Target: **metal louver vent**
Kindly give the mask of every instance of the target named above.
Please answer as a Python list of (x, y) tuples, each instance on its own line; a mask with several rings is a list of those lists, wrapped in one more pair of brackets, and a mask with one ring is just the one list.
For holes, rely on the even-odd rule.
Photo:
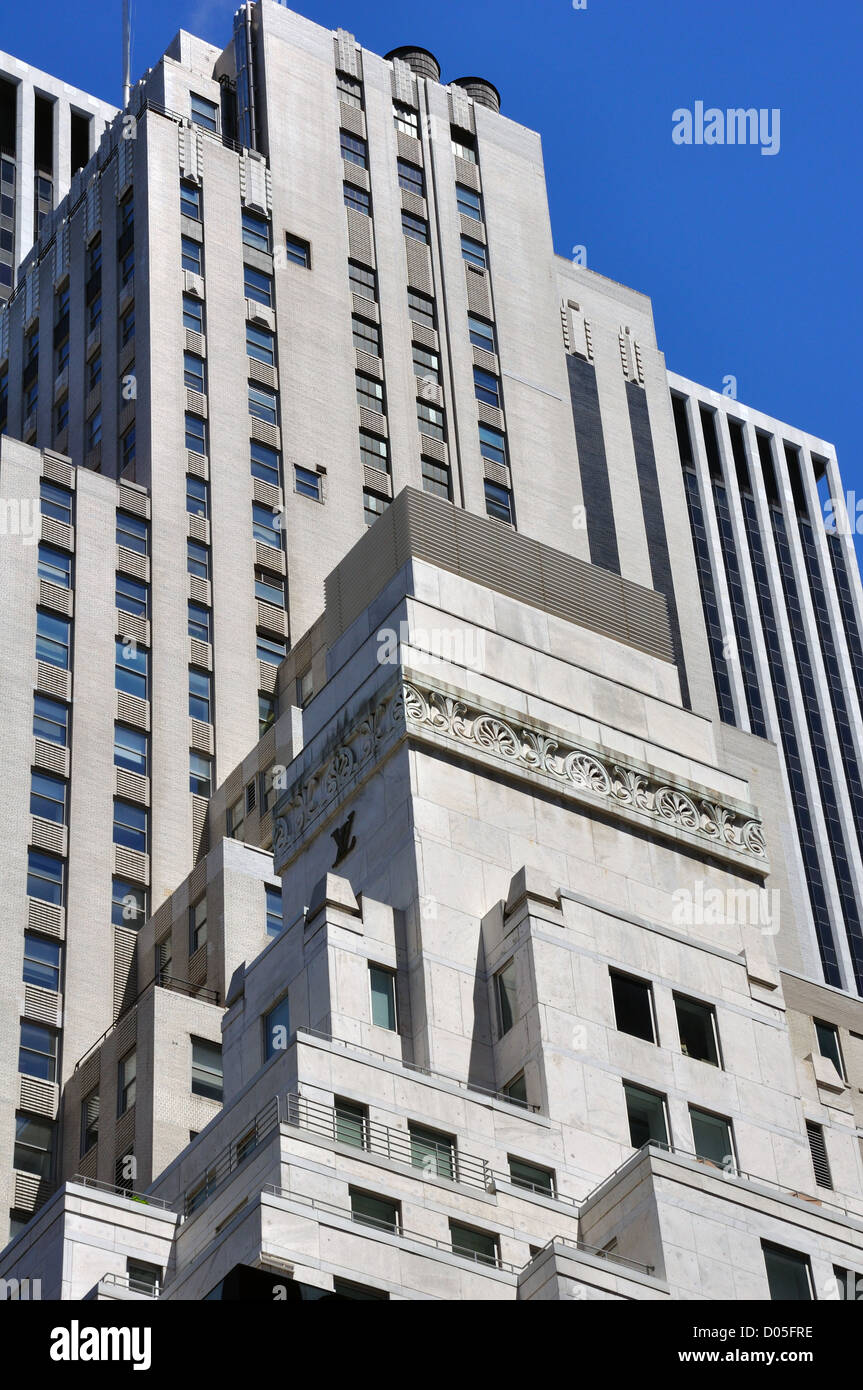
[(823, 1127), (807, 1120), (806, 1127), (816, 1182), (819, 1187), (832, 1190), (833, 1186), (824, 1137)]

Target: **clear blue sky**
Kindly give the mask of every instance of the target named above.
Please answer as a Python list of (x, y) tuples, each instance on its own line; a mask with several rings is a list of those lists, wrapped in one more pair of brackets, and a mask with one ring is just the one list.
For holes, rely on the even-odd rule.
[[(587, 9), (574, 12), (571, 0), (445, 0), (411, 6), (393, 0), (297, 0), (294, 8), (328, 27), (344, 27), (379, 54), (409, 42), (430, 48), (441, 61), (444, 81), (469, 73), (486, 75), (501, 89), (505, 114), (542, 132), (555, 243), (561, 255), (584, 243), (590, 267), (652, 295), (659, 338), (671, 369), (720, 390), (726, 374), (737, 376), (740, 400), (835, 442), (847, 487), (863, 498), (859, 411), (861, 272), (861, 66), (863, 62), (863, 4), (856, 0), (745, 0), (587, 0)], [(5, 5), (0, 46), (110, 101), (119, 102), (121, 0), (38, 0), (38, 4)], [(756, 147), (678, 147), (671, 141), (672, 111), (700, 100), (707, 106), (781, 108), (781, 153), (764, 157)], [(233, 0), (134, 0), (133, 79), (158, 58), (178, 28), (185, 27), (223, 46), (230, 39)]]

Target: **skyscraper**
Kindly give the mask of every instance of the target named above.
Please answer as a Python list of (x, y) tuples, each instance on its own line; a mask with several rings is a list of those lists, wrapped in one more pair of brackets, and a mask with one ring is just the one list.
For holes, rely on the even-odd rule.
[[(241, 7), (224, 52), (183, 32), (139, 84), (44, 225), (0, 321), (0, 493), (9, 525), (0, 550), (4, 801), (0, 877), (8, 910), (0, 942), (0, 1210), (19, 1234), (0, 1270), (45, 1279), (61, 1296), (162, 1291), (170, 1251), (169, 1296), (199, 1298), (258, 1269), (308, 1290), (398, 1297), (723, 1297), (836, 1296), (863, 1261), (854, 1215), (863, 1212), (858, 874), (860, 584), (850, 551), (822, 533), (818, 481), (840, 487), (830, 446), (667, 374), (647, 298), (554, 257), (538, 135), (507, 119), (493, 84), (476, 76), (443, 83), (436, 58), (417, 48), (379, 57), (267, 0)], [(71, 1274), (59, 1275), (47, 1218), (74, 1200), (89, 1219), (117, 1223), (116, 1260), (68, 1238)], [(654, 1212), (650, 1235), (620, 1207), (620, 1165)], [(721, 1226), (727, 1255), (703, 1256), (710, 1224)], [(745, 1239), (721, 1211), (750, 1211)], [(671, 1233), (678, 1205), (691, 1223), (685, 1240)]]

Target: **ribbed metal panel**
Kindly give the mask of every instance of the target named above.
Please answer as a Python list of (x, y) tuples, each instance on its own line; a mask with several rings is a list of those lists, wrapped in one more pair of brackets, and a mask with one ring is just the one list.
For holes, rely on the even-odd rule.
[(137, 615), (118, 609), (116, 613), (116, 635), (126, 641), (132, 640), (142, 646), (149, 647), (150, 643), (150, 625), (148, 620)]
[(203, 358), (206, 354), (206, 340), (205, 336), (190, 329), (185, 329), (185, 349)]
[(281, 435), (279, 427), (251, 416), (249, 424), (251, 437), (276, 449), (281, 449)]
[(74, 552), (74, 528), (53, 518), (43, 515), (41, 519), (41, 539), (69, 552)]
[(476, 191), (481, 191), (481, 180), (479, 170), (477, 165), (456, 155), (454, 158), (456, 181)]
[(823, 1127), (813, 1122), (807, 1121), (806, 1127), (815, 1179), (818, 1186), (829, 1190), (833, 1188), (832, 1177), (826, 1148)]
[(285, 571), (285, 561), (284, 552), (257, 541), (255, 562), (262, 567), (283, 575)]
[(14, 1207), (18, 1210), (32, 1212), (39, 1209), (55, 1189), (54, 1184), (47, 1182), (32, 1174), (16, 1171), (14, 1186)]
[(136, 882), (149, 883), (149, 856), (119, 845), (114, 845), (115, 871), (118, 876), (131, 879)]
[(31, 817), (30, 844), (35, 847), (63, 856), (67, 853), (67, 831), (66, 827), (49, 820)]
[(188, 535), (194, 540), (206, 545), (210, 545), (210, 525), (208, 519), (198, 515), (192, 514), (187, 514), (188, 528)]
[(470, 311), (488, 319), (493, 318), (490, 291), (487, 273), (480, 268), (465, 262), (466, 289), (469, 307)]
[(63, 939), (65, 935), (65, 910), (61, 907), (36, 899), (28, 898), (28, 927), (59, 939)]
[(369, 431), (385, 439), (388, 435), (387, 418), (381, 413), (362, 406), (359, 409), (359, 424), (361, 429)]
[(19, 1104), (21, 1109), (53, 1119), (57, 1116), (59, 1089), (57, 1084), (22, 1075), (20, 1079)]
[(146, 582), (150, 582), (150, 562), (149, 557), (123, 547), (117, 546), (116, 569), (121, 572)]
[(379, 380), (383, 380), (383, 368), (382, 359), (357, 348), (356, 353), (356, 364), (357, 370), (373, 377)]
[(71, 698), (71, 672), (62, 669), (43, 662), (37, 662), (37, 672), (36, 687), (39, 692), (67, 701)]
[(276, 690), (277, 684), (277, 674), (278, 670), (277, 666), (271, 663), (258, 661), (259, 673), (259, 683), (258, 687), (261, 692), (268, 693), (272, 693)]
[(116, 768), (115, 790), (117, 796), (142, 805), (148, 805), (150, 798), (150, 783), (148, 778), (122, 768)]
[(212, 646), (195, 638), (189, 638), (189, 663), (207, 670), (212, 670)]
[(76, 481), (74, 468), (46, 452), (42, 462), (42, 475), (47, 479), (71, 489), (75, 489)]
[(213, 731), (211, 725), (197, 719), (190, 719), (190, 746), (197, 751), (210, 754), (213, 752)]
[(118, 507), (122, 510), (149, 519), (151, 509), (149, 495), (122, 484), (118, 488)]
[(412, 288), (429, 295), (433, 294), (434, 290), (431, 266), (430, 247), (412, 237), (404, 237), (406, 253), (407, 273), (408, 285)]
[(150, 709), (149, 702), (123, 692), (117, 692), (117, 719), (146, 731), (150, 729)]
[(61, 996), (57, 992), (33, 985), (27, 984), (25, 988), (24, 1013), (26, 1017), (37, 1020), (52, 1027), (60, 1026), (61, 1019)]
[(38, 739), (34, 739), (34, 747), (33, 762), (35, 766), (65, 777), (69, 777), (69, 750), (52, 743)]
[(423, 149), (420, 141), (402, 131), (397, 131), (397, 138), (398, 156), (421, 167), (423, 163)]
[(194, 451), (187, 451), (186, 467), (186, 471), (196, 476), (206, 479), (209, 477), (209, 463), (207, 457)]
[(249, 378), (263, 384), (267, 385), (273, 389), (278, 391), (278, 372), (272, 364), (262, 362), (255, 358), (247, 357), (247, 370)]
[(280, 636), (285, 636), (287, 632), (287, 622), (285, 610), (274, 605), (258, 600), (257, 605), (257, 627)]
[(367, 319), (375, 323), (380, 323), (380, 315), (378, 306), (376, 302), (358, 294), (354, 293), (352, 297), (353, 305), (353, 313), (359, 316)]
[(71, 590), (41, 579), (39, 602), (42, 607), (49, 608), (66, 616), (73, 616), (73, 595)]
[(202, 985), (205, 981), (207, 973), (207, 947), (206, 943), (197, 949), (189, 959), (189, 983), (196, 986)]
[(282, 490), (257, 478), (253, 478), (253, 499), (274, 510), (282, 504)]
[(373, 265), (372, 252), (372, 227), (371, 218), (351, 208), (347, 208), (347, 218), (350, 256), (368, 265)]
[[(131, 1005), (137, 994), (137, 984), (135, 966), (136, 934), (124, 928), (116, 927), (114, 935), (114, 955), (113, 1000), (115, 1019)], [(118, 1033), (115, 1039), (116, 1054), (118, 1058), (128, 1051), (132, 1041)], [(135, 1022), (134, 1017), (130, 1023), (134, 1031)]]

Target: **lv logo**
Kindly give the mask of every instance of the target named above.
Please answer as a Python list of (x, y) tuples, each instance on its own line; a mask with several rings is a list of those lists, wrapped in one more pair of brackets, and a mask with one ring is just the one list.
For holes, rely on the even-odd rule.
[(352, 834), (352, 829), (355, 813), (351, 812), (346, 821), (330, 834), (336, 845), (337, 854), (332, 868), (337, 867), (352, 851), (356, 845), (356, 838)]

